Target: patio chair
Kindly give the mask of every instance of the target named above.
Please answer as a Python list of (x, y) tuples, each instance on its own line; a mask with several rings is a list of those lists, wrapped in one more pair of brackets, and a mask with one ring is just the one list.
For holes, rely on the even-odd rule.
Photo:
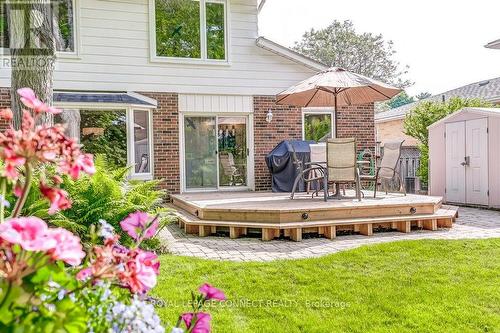
[[(354, 138), (337, 138), (335, 139), (328, 139), (327, 144), (327, 172), (328, 184), (332, 183), (340, 185), (337, 189), (339, 192), (341, 184), (342, 185), (355, 183), (356, 198), (361, 202), (361, 189), (359, 171), (357, 164), (356, 139)], [(339, 198), (341, 198), (340, 193), (334, 194)]]
[(316, 162), (312, 161), (304, 164), (297, 156), (295, 149), (292, 142), (289, 143), (292, 148), (292, 157), (293, 163), (296, 167), (297, 175), (294, 182), (290, 198), (294, 199), (295, 192), (300, 181), (306, 183), (306, 187), (309, 193), (310, 186), (308, 185), (311, 183), (315, 183), (317, 187), (315, 193), (319, 192), (320, 185), (318, 185), (322, 183), (324, 194), (324, 201), (327, 201), (328, 194), (328, 190), (326, 174), (326, 170), (323, 166)]
[(220, 164), (221, 164), (224, 176), (228, 177), (230, 180), (229, 186), (240, 185), (244, 183), (242, 174), (236, 166), (234, 160), (234, 155), (230, 152), (220, 152)]
[[(362, 175), (360, 180), (370, 181), (374, 181), (374, 198), (376, 198), (377, 191), (379, 182), (382, 180), (386, 180), (391, 181), (397, 176), (400, 184), (400, 190), (406, 197), (406, 191), (405, 186), (400, 173), (398, 170), (398, 166), (401, 154), (401, 150), (404, 140), (400, 140), (396, 141), (385, 142), (383, 148), (383, 154), (380, 162), (376, 169), (375, 175)], [(385, 186), (386, 192), (387, 194), (387, 186)]]

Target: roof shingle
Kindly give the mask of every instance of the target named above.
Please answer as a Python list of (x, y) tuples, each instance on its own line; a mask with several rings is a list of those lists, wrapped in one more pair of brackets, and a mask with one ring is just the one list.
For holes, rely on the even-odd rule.
[(464, 86), (439, 94), (429, 97), (429, 98), (395, 108), (387, 111), (381, 112), (375, 115), (375, 120), (380, 122), (399, 119), (402, 118), (414, 108), (422, 101), (437, 101), (448, 100), (453, 97), (460, 97), (469, 99), (478, 98), (493, 102), (500, 101), (500, 77), (495, 79), (485, 80)]

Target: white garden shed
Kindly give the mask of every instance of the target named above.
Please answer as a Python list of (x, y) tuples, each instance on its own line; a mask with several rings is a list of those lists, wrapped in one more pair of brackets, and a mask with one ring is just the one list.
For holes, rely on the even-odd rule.
[(500, 208), (500, 109), (492, 108), (464, 108), (429, 126), (429, 195), (442, 196), (446, 202), (452, 203), (487, 206), (494, 208)]

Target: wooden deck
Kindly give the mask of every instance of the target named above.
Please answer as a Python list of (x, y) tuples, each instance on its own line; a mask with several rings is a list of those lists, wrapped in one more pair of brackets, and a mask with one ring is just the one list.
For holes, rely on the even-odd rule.
[(300, 195), (292, 201), (288, 194), (249, 192), (218, 192), (216, 193), (196, 193), (171, 196), (172, 206), (177, 212), (179, 224), (187, 233), (196, 234), (202, 237), (214, 234), (221, 230), (228, 231), (231, 238), (236, 238), (247, 235), (250, 230), (261, 230), (263, 241), (283, 236), (300, 242), (303, 233), (314, 233), (332, 239), (336, 237), (338, 231), (347, 230), (369, 236), (373, 234), (374, 229), (392, 229), (407, 233), (413, 228), (435, 230), (439, 227), (451, 227), (457, 213), (457, 207), (443, 206), (441, 197), (393, 194), (386, 195), (382, 194), (376, 199), (372, 198), (370, 192), (365, 192), (365, 198), (360, 202), (354, 199), (334, 200), (324, 201), (320, 198), (313, 198), (309, 195)]

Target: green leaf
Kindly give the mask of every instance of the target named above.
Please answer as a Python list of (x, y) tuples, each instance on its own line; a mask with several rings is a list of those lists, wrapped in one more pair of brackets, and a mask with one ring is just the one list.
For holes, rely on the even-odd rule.
[(21, 246), (19, 244), (15, 244), (12, 246), (12, 250), (14, 254), (19, 254), (22, 250)]
[(52, 271), (49, 266), (45, 266), (39, 269), (38, 269), (31, 279), (31, 282), (35, 284), (36, 284), (49, 281)]

